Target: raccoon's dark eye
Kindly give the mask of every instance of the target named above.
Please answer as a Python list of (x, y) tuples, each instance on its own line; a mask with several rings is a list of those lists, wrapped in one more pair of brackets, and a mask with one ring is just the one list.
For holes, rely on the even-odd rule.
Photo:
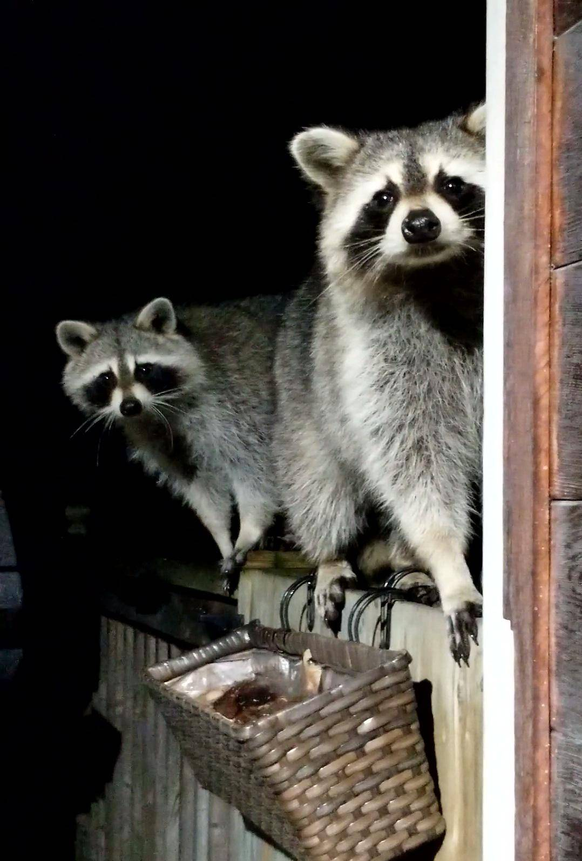
[(462, 195), (467, 189), (467, 184), (461, 177), (450, 177), (443, 183), (443, 190), (450, 195), (457, 197)]
[(144, 378), (150, 375), (154, 367), (152, 363), (142, 363), (144, 364), (137, 365), (135, 369), (135, 375), (136, 379), (139, 378)]
[(96, 382), (103, 384), (109, 384), (114, 380), (114, 376), (112, 372), (103, 372), (96, 378)]
[(393, 193), (388, 190), (382, 190), (374, 194), (369, 205), (378, 210), (385, 210), (394, 202), (395, 196)]

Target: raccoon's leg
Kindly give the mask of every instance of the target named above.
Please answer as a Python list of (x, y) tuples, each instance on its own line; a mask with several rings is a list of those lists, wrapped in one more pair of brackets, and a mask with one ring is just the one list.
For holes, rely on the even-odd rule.
[(240, 524), (239, 533), (232, 554), (223, 560), (222, 570), (225, 580), (225, 586), (231, 594), (235, 591), (238, 584), (238, 574), (246, 559), (248, 552), (260, 542), (264, 534), (271, 524), (276, 512), (276, 503), (258, 488), (246, 485), (242, 482), (234, 480), (234, 493), (239, 513)]
[(193, 482), (186, 493), (186, 500), (212, 535), (219, 549), (223, 559), (231, 556), (233, 548), (230, 530), (232, 505), (230, 495), (214, 486), (209, 482), (200, 479)]
[(448, 509), (435, 491), (432, 499), (430, 489), (425, 485), (421, 502), (417, 495), (400, 496), (393, 508), (403, 534), (423, 566), (430, 571), (437, 585), (443, 611), (447, 619), (449, 641), (452, 654), (457, 663), (468, 662), (470, 651), (470, 637), (477, 643), (477, 629), (476, 618), (482, 605), (482, 597), (475, 587), (465, 560), (465, 553), (469, 531), (468, 518), (468, 505), (459, 504), (462, 491), (457, 499), (456, 518), (449, 515)]
[(306, 423), (295, 429), (289, 421), (284, 439), (279, 444), (282, 454), (279, 467), (281, 489), (292, 532), (306, 556), (318, 563), (315, 596), (316, 610), (334, 632), (339, 630), (345, 598), (345, 587), (358, 581), (356, 575), (344, 557), (347, 549), (356, 538), (363, 525), (363, 507), (362, 490), (353, 476), (348, 476), (330, 451), (322, 443), (321, 436), (314, 427)]
[(264, 534), (271, 525), (276, 513), (277, 507), (273, 500), (266, 497), (258, 491), (250, 491), (235, 483), (235, 494), (240, 516), (240, 525), (239, 532), (234, 549), (235, 562), (239, 565), (243, 565), (248, 552), (260, 542)]

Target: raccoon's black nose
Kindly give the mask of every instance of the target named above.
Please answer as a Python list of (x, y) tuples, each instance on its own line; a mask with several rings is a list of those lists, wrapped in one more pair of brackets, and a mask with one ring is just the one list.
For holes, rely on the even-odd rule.
[(136, 397), (125, 397), (120, 404), (120, 411), (123, 416), (130, 417), (139, 415), (142, 411), (142, 404)]
[(403, 236), (407, 242), (411, 244), (431, 242), (437, 238), (441, 232), (441, 223), (437, 216), (429, 209), (412, 210), (403, 221), (401, 227)]

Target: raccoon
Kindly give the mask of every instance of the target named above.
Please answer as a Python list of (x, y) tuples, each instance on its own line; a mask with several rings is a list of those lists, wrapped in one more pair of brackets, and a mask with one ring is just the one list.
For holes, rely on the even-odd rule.
[(394, 567), (419, 567), (432, 573), (447, 620), (451, 651), (457, 663), (468, 660), (482, 599), (473, 582), (465, 559), (480, 478), (482, 402), (482, 352), (485, 105), (481, 105), (468, 113), (398, 131), (354, 135), (326, 127), (308, 129), (292, 139), (291, 152), (303, 173), (322, 193), (318, 269), (290, 302), (279, 337), (275, 368), (278, 402), (275, 448), (280, 487), (291, 529), (304, 552), (318, 564), (316, 599), (318, 610), (332, 629), (338, 627), (345, 587), (357, 578), (346, 557), (373, 511), (387, 539), (383, 557)]
[[(214, 539), (222, 556), (221, 567), (227, 592), (235, 588), (236, 574), (250, 548), (258, 543), (279, 508), (271, 452), (271, 439), (274, 410), (273, 358), (277, 327), (283, 305), (282, 297), (258, 297), (213, 307), (190, 307), (176, 310), (168, 298), (157, 298), (133, 315), (99, 325), (65, 320), (57, 326), (57, 340), (68, 358), (63, 378), (64, 392), (91, 420), (122, 425), (133, 458), (195, 511)], [(231, 519), (233, 500), (239, 510), (240, 530), (234, 546), (231, 537)]]

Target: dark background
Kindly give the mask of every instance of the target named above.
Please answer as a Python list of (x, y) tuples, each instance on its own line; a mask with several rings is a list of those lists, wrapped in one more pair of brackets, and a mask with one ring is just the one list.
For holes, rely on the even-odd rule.
[[(484, 97), (485, 48), (485, 2), (414, 3), (376, 2), (214, 3), (76, 2), (4, 2), (0, 17), (1, 61), (6, 74), (2, 105), (3, 173), (2, 207), (3, 285), (1, 297), (1, 488), (5, 496), (24, 585), (24, 662), (10, 702), (16, 765), (9, 795), (18, 807), (27, 799), (59, 859), (69, 858), (78, 763), (85, 754), (74, 724), (90, 697), (91, 683), (65, 684), (61, 676), (47, 670), (47, 657), (68, 651), (72, 677), (89, 679), (95, 630), (91, 591), (82, 560), (66, 551), (65, 506), (80, 503), (91, 507), (93, 545), (103, 563), (164, 555), (212, 558), (215, 549), (189, 513), (127, 463), (122, 442), (114, 434), (103, 440), (97, 465), (98, 432), (69, 438), (82, 419), (60, 393), (60, 375), (65, 361), (54, 340), (54, 326), (61, 318), (107, 319), (164, 294), (177, 302), (214, 302), (234, 296), (291, 290), (307, 275), (313, 258), (316, 219), (309, 192), (289, 157), (286, 144), (297, 130), (318, 122), (355, 129), (382, 129), (440, 117)], [(33, 769), (28, 766), (33, 752), (41, 758)], [(26, 694), (35, 678), (35, 698)]]

